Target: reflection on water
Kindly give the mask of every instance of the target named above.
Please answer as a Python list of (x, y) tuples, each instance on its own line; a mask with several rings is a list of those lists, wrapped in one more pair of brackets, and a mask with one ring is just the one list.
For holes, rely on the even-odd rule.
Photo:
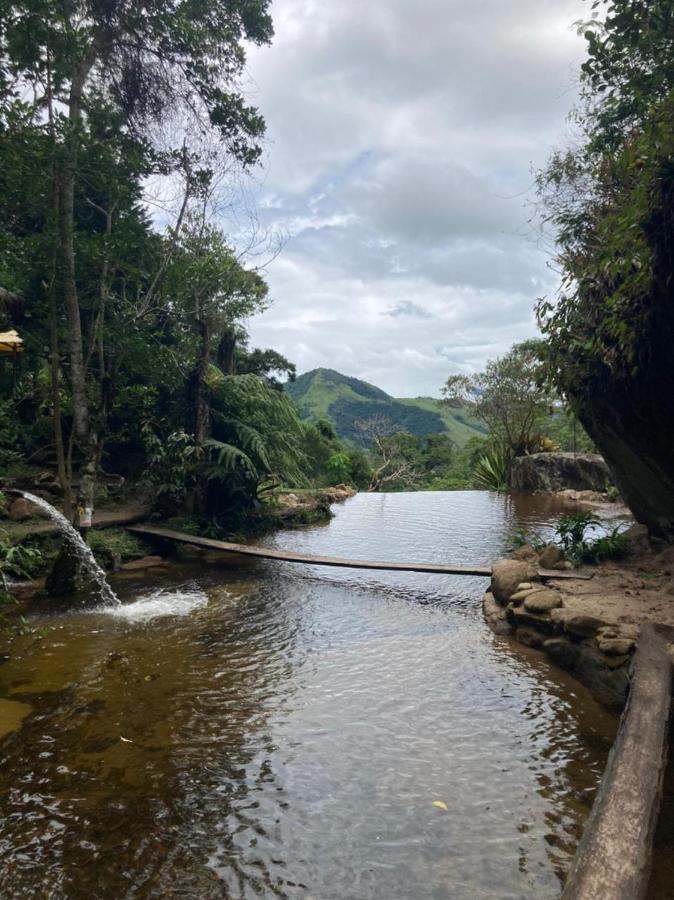
[[(51, 620), (53, 630), (43, 642), (27, 641), (0, 671), (0, 695), (31, 706), (22, 728), (0, 742), (0, 884), (2, 897), (77, 898), (107, 897), (500, 898), (554, 898), (587, 815), (615, 728), (615, 719), (536, 654), (490, 634), (479, 617), (480, 579), (308, 569), (270, 562), (248, 562), (161, 574), (155, 590), (120, 587), (126, 614), (83, 613)], [(425, 561), (487, 562), (502, 551), (508, 532), (530, 521), (547, 528), (551, 512), (518, 508), (486, 493), (360, 495), (339, 508), (331, 524), (269, 537), (270, 544), (343, 556)]]

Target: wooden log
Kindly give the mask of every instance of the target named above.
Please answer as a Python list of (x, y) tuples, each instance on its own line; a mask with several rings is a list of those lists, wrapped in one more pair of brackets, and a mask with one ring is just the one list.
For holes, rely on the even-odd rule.
[[(136, 526), (127, 528), (130, 532), (148, 537), (188, 544), (208, 549), (236, 553), (244, 555), (293, 563), (349, 568), (394, 571), (407, 571), (434, 574), (449, 574), (485, 577), (491, 577), (491, 566), (469, 566), (358, 560), (302, 554), (293, 552), (220, 541), (149, 526)], [(541, 570), (539, 573), (542, 578), (579, 578), (586, 579), (590, 576), (566, 571)]]
[(650, 873), (653, 837), (659, 812), (663, 780), (667, 759), (667, 744), (672, 688), (672, 661), (667, 640), (669, 630), (653, 625), (643, 625), (634, 661), (629, 696), (596, 798), (562, 895), (562, 900), (643, 900), (646, 894)]

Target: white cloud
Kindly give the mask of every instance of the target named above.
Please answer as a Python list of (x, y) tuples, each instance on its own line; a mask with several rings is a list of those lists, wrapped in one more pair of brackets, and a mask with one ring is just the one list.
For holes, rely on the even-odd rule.
[(387, 0), (319, 2), (312, 0), (276, 0), (273, 7), (277, 35), (272, 47), (252, 50), (249, 67), (257, 101), (268, 122), (269, 164), (258, 198), (262, 223), (289, 234), (287, 245), (267, 271), (274, 308), (249, 324), (255, 344), (275, 346), (305, 370), (321, 364), (362, 377), (399, 396), (436, 392), (450, 371), (473, 371), (517, 341), (534, 334), (533, 301), (555, 285), (544, 257), (527, 238), (532, 167), (542, 164), (564, 130), (564, 118), (574, 100), (574, 78), (584, 47), (570, 26), (585, 10), (581, 0)]

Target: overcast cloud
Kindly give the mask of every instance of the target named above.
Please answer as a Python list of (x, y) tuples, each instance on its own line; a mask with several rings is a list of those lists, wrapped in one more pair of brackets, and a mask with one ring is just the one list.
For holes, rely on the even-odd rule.
[(272, 47), (252, 50), (249, 67), (254, 97), (268, 123), (269, 150), (264, 179), (256, 197), (263, 223), (288, 235), (286, 246), (267, 271), (274, 306), (249, 324), (254, 344), (278, 348), (303, 371), (323, 365), (365, 379), (398, 396), (435, 395), (449, 373), (476, 371), (511, 345), (534, 334), (533, 302), (556, 285), (543, 253), (533, 241), (529, 225), (532, 173), (564, 139), (584, 45), (571, 24), (588, 11), (581, 0), (274, 0), (276, 36)]

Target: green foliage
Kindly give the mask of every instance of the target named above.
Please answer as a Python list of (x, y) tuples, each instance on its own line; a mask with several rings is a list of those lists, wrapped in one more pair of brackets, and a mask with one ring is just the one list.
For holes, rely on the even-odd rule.
[(592, 539), (588, 537), (587, 531), (600, 525), (599, 521), (594, 518), (591, 512), (578, 512), (560, 518), (556, 526), (555, 533), (566, 558), (576, 563), (596, 563), (605, 560), (625, 558), (629, 552), (629, 541), (619, 526), (608, 533)]
[(508, 475), (511, 459), (510, 452), (502, 447), (496, 446), (488, 450), (476, 463), (472, 474), (473, 482), (476, 487), (483, 490), (506, 491), (508, 487)]
[(0, 529), (0, 588), (5, 586), (7, 576), (14, 576), (20, 578), (32, 578), (39, 569), (42, 563), (42, 555), (38, 548), (22, 544), (13, 543), (6, 531)]
[(599, 523), (590, 512), (583, 511), (563, 516), (558, 520), (555, 530), (557, 538), (566, 558), (573, 561), (579, 562), (583, 560), (591, 547), (586, 535), (588, 529), (596, 527)]
[(108, 567), (112, 565), (116, 558), (123, 560), (142, 558), (147, 552), (147, 546), (137, 537), (124, 529), (110, 528), (112, 529), (93, 529), (88, 536), (88, 544), (99, 562)]
[(143, 433), (147, 463), (145, 474), (156, 490), (158, 509), (166, 512), (173, 511), (183, 504), (189, 492), (194, 489), (196, 482), (197, 448), (193, 437), (182, 430), (171, 433), (164, 437), (159, 435), (151, 427), (146, 426)]
[(539, 342), (529, 341), (513, 347), (505, 356), (488, 362), (485, 371), (472, 377), (455, 375), (449, 377), (443, 388), (444, 401), (450, 406), (468, 405), (475, 416), (486, 424), (491, 442), (501, 448), (508, 456), (517, 456), (528, 452), (534, 434), (541, 431), (541, 424), (550, 413), (552, 398), (547, 387)]

